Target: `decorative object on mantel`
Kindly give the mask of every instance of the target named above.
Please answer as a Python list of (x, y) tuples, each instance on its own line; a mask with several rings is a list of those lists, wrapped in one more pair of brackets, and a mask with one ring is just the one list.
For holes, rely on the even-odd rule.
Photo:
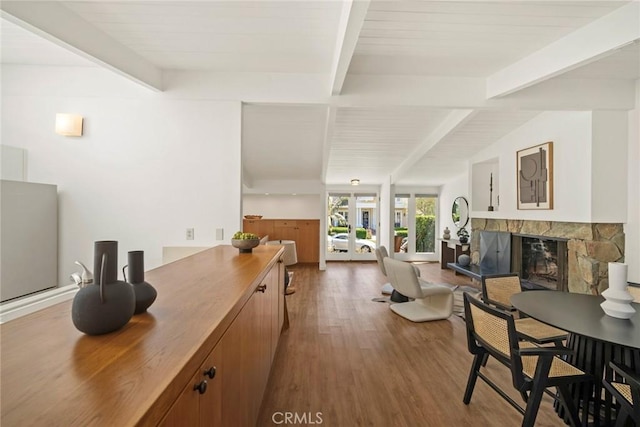
[(629, 319), (635, 314), (635, 310), (631, 304), (635, 298), (628, 292), (627, 275), (627, 265), (623, 263), (608, 262), (609, 284), (609, 288), (602, 292), (602, 296), (606, 299), (601, 305), (604, 312), (609, 316), (622, 319)]
[(471, 260), (470, 256), (466, 254), (463, 254), (458, 257), (458, 264), (461, 266), (465, 267), (469, 265)]
[[(139, 250), (137, 251), (128, 251), (128, 265), (125, 265), (122, 270), (125, 281), (129, 282), (133, 288), (135, 296), (135, 308), (134, 315), (146, 312), (148, 308), (153, 304), (157, 296), (157, 291), (152, 285), (145, 281), (144, 268), (144, 251)], [(126, 267), (129, 271), (129, 278), (127, 279), (125, 272)]]
[(493, 175), (491, 172), (490, 177), (490, 203), (488, 207), (488, 211), (494, 211), (494, 208), (492, 204), (492, 199), (493, 181)]
[(469, 234), (465, 227), (461, 227), (457, 232), (457, 233), (460, 243), (468, 243)]
[(546, 143), (525, 149), (517, 151), (517, 209), (553, 209), (553, 142), (546, 142)]
[(252, 253), (252, 249), (260, 244), (260, 240), (258, 236), (252, 233), (244, 233), (238, 230), (233, 236), (231, 242), (234, 247), (238, 248), (240, 253)]
[(450, 231), (447, 226), (445, 229), (443, 233), (443, 239), (447, 240), (450, 239), (451, 235), (450, 236)]
[(78, 291), (74, 297), (72, 305), (72, 320), (75, 327), (82, 332), (89, 335), (100, 335), (115, 331), (123, 327), (133, 316), (135, 308), (135, 295), (132, 287), (129, 283), (117, 280), (117, 263), (118, 241), (97, 241), (94, 245), (94, 271), (97, 283), (89, 284)]

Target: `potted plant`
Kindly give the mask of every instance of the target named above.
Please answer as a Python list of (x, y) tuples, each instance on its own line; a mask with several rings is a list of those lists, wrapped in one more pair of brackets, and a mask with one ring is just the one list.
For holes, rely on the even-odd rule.
[(469, 234), (465, 227), (461, 227), (457, 232), (457, 233), (460, 243), (467, 243), (469, 238)]

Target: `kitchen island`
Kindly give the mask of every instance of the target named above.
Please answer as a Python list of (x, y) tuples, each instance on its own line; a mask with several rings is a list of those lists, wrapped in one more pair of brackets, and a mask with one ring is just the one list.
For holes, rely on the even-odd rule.
[(147, 272), (145, 279), (157, 289), (158, 297), (147, 313), (136, 315), (120, 330), (100, 336), (88, 336), (76, 330), (71, 321), (71, 301), (67, 301), (0, 325), (0, 379), (2, 392), (0, 422), (2, 426), (36, 425), (85, 426), (184, 425), (254, 425), (256, 420), (284, 321), (284, 269), (281, 261), (283, 247), (259, 245), (251, 254), (241, 254), (231, 246), (224, 245), (212, 248)]

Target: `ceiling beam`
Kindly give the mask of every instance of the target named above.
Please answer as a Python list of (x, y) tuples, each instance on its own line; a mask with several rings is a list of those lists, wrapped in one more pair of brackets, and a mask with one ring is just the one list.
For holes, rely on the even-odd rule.
[(426, 106), (437, 108), (457, 109), (508, 108), (539, 110), (580, 110), (609, 109), (626, 110), (633, 109), (635, 105), (635, 82), (630, 80), (616, 79), (551, 79), (534, 86), (503, 97), (491, 99), (486, 99), (486, 80), (481, 78), (430, 76), (365, 75), (351, 75), (342, 94), (331, 98), (332, 105), (340, 107), (368, 107), (393, 105)]
[(633, 1), (554, 42), (488, 77), (486, 83), (486, 98), (494, 98), (507, 95), (549, 79), (609, 55), (621, 48), (640, 39), (640, 2)]
[(476, 114), (477, 110), (463, 109), (455, 110), (448, 114), (445, 118), (424, 141), (409, 154), (405, 159), (391, 174), (391, 184), (397, 183), (399, 179), (427, 154), (429, 150), (451, 133), (462, 126)]
[(331, 79), (332, 95), (337, 95), (341, 93), (343, 84), (347, 74), (366, 15), (371, 0), (348, 0), (343, 3), (342, 13), (339, 25), (331, 73)]
[(324, 139), (322, 150), (322, 159), (321, 182), (326, 185), (327, 174), (332, 138), (333, 140), (333, 136), (336, 120), (337, 108), (332, 106), (327, 106), (327, 114)]
[(156, 91), (162, 91), (162, 70), (151, 63), (127, 47), (118, 42), (105, 33), (99, 30), (60, 3), (52, 1), (0, 1), (1, 17), (50, 41), (146, 87)]

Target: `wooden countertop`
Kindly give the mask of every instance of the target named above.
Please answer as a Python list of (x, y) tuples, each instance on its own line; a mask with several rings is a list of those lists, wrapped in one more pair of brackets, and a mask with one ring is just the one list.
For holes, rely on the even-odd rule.
[(137, 315), (121, 330), (100, 336), (88, 336), (75, 329), (71, 320), (71, 300), (55, 305), (21, 318), (0, 325), (0, 369), (1, 403), (0, 424), (4, 426), (33, 425), (88, 426), (93, 425), (124, 426), (157, 424), (254, 291), (281, 253), (282, 247), (260, 245), (250, 254), (241, 254), (233, 247), (226, 245), (212, 248), (147, 272), (144, 278), (158, 290), (158, 298), (145, 314)]

